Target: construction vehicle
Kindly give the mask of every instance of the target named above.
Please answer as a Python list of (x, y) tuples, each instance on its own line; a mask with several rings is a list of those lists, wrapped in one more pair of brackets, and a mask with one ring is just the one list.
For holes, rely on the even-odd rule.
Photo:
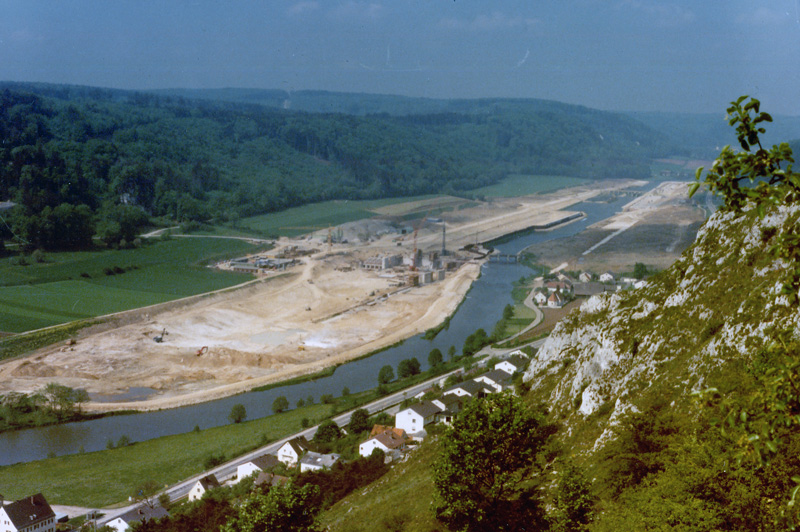
[(157, 343), (162, 343), (163, 341), (164, 336), (167, 334), (166, 330), (164, 327), (161, 334), (154, 337), (153, 336), (153, 340)]
[(196, 352), (196, 356), (200, 356), (204, 353), (208, 351), (208, 346), (203, 346)]

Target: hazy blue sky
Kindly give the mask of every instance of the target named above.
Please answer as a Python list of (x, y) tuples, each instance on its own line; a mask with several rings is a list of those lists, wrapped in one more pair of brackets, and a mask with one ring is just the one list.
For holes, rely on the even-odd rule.
[(546, 98), (611, 110), (681, 110), (722, 113), (728, 102), (745, 93), (761, 98), (765, 109), (776, 114), (800, 114), (800, 0), (454, 0), (298, 1), (0, 0), (0, 80), (56, 82), (131, 89), (248, 87), (382, 93), (443, 98), (506, 97)]

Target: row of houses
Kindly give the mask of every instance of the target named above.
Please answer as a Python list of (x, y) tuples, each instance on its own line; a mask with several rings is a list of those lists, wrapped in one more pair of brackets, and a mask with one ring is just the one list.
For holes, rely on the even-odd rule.
[[(493, 369), (470, 380), (455, 384), (444, 391), (440, 397), (430, 400), (425, 400), (411, 405), (395, 414), (395, 427), (375, 426), (368, 439), (359, 445), (359, 455), (367, 457), (377, 448), (389, 456), (397, 456), (407, 449), (410, 442), (423, 439), (426, 426), (436, 423), (450, 424), (469, 399), (513, 389), (513, 375), (526, 367), (529, 359), (522, 351), (518, 351), (510, 357), (495, 364)], [(424, 392), (416, 397), (422, 398)]]

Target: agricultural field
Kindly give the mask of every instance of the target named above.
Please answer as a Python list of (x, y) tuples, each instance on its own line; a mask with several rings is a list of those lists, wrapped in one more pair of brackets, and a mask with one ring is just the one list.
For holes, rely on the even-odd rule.
[(334, 200), (292, 208), (282, 211), (243, 219), (238, 222), (239, 227), (257, 234), (271, 237), (284, 236), (293, 237), (311, 232), (317, 229), (322, 229), (383, 214), (382, 209), (391, 205), (404, 205), (429, 196), (422, 196), (410, 198), (393, 198), (378, 200), (361, 200), (357, 201), (341, 200)]
[(20, 265), (18, 257), (0, 259), (0, 331), (17, 333), (76, 320), (154, 304), (235, 285), (250, 279), (247, 275), (213, 270), (204, 266), (208, 262), (255, 251), (254, 245), (238, 240), (193, 238), (175, 238), (149, 242), (139, 249), (113, 250), (45, 254), (43, 263), (36, 262), (29, 257), (26, 265)]
[(472, 190), (470, 193), (478, 196), (493, 197), (515, 197), (553, 191), (569, 187), (579, 186), (587, 183), (589, 180), (581, 178), (566, 176), (542, 175), (533, 175), (513, 174), (496, 184)]

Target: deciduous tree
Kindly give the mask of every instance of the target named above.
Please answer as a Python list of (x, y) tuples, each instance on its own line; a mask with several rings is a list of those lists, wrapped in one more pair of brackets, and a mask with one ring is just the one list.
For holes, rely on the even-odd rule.
[(283, 412), (289, 408), (289, 404), (287, 398), (284, 396), (278, 396), (273, 402), (272, 409), (275, 414), (279, 414)]
[(542, 422), (542, 418), (528, 410), (522, 401), (509, 393), (502, 393), (471, 401), (441, 437), (441, 452), (434, 466), (434, 481), (438, 494), (437, 516), (454, 530), (467, 531), (536, 530), (543, 522), (543, 512), (534, 480), (534, 460), (549, 432)]
[(265, 493), (257, 491), (249, 495), (238, 508), (236, 512), (221, 529), (224, 532), (254, 532), (271, 531), (294, 532), (309, 532), (317, 530), (315, 522), (319, 507), (314, 501), (319, 490), (318, 486), (308, 485), (297, 487), (290, 483), (283, 486), (276, 486), (271, 488)]

